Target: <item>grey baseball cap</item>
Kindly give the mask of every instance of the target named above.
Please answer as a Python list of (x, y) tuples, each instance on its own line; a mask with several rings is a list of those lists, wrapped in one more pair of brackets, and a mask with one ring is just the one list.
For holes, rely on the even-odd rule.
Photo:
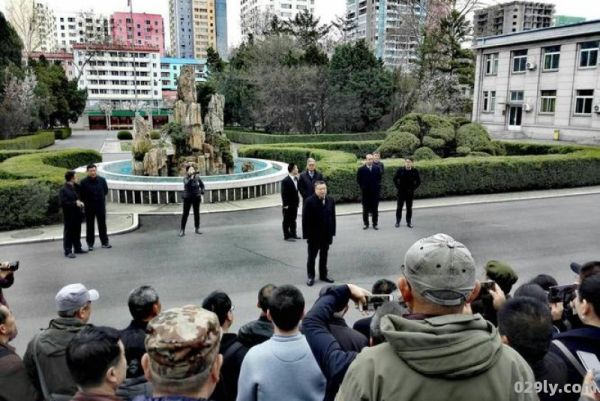
[(68, 311), (83, 307), (88, 302), (99, 300), (99, 294), (97, 290), (93, 289), (89, 290), (81, 283), (76, 284), (71, 284), (64, 287), (57, 293), (55, 298), (56, 308), (58, 312)]
[(430, 237), (419, 240), (410, 247), (406, 254), (402, 272), (410, 284), (413, 290), (428, 300), (436, 304), (444, 306), (458, 306), (465, 302), (476, 285), (476, 265), (470, 252), (464, 245), (445, 234), (437, 234)]

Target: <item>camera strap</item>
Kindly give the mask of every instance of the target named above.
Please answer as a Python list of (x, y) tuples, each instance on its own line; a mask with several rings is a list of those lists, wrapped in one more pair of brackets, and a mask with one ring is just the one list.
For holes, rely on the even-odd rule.
[(587, 373), (585, 369), (582, 365), (566, 346), (559, 340), (554, 339), (552, 342), (565, 356), (570, 362), (576, 370), (580, 373), (582, 377), (585, 377)]

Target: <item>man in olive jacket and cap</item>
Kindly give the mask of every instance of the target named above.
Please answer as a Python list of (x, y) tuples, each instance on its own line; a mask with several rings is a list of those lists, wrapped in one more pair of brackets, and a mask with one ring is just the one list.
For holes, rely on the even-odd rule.
[(402, 317), (389, 315), (382, 318), (380, 328), (387, 342), (374, 347), (363, 349), (348, 369), (336, 399), (340, 401), (359, 401), (396, 400), (427, 401), (447, 400), (460, 401), (539, 400), (536, 393), (517, 392), (523, 383), (525, 389), (536, 380), (528, 364), (516, 351), (502, 343), (497, 329), (479, 315), (464, 314), (465, 304), (475, 298), (481, 286), (476, 279), (476, 269), (474, 260), (466, 247), (444, 233), (417, 241), (407, 252), (398, 285), (411, 313)]

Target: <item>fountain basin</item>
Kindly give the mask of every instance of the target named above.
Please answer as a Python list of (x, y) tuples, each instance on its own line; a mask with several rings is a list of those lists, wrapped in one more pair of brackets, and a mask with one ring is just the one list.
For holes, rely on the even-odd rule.
[[(205, 193), (203, 197), (203, 202), (214, 203), (254, 198), (272, 194), (279, 193), (281, 180), (288, 175), (287, 164), (268, 160), (245, 158), (235, 158), (234, 174), (225, 175), (205, 176), (200, 177), (205, 185)], [(97, 164), (98, 174), (106, 179), (109, 189), (108, 200), (115, 203), (138, 204), (163, 204), (182, 203), (183, 177), (161, 177), (139, 176), (131, 174), (131, 159)], [(248, 172), (241, 172), (241, 165), (249, 161), (254, 167), (254, 171)], [(77, 172), (85, 172), (85, 167), (81, 167)]]

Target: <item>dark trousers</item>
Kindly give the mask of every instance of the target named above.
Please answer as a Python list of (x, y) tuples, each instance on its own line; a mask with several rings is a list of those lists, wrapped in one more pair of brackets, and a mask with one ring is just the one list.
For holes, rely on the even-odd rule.
[(329, 248), (329, 243), (322, 243), (308, 242), (308, 253), (307, 270), (307, 274), (308, 278), (315, 278), (315, 264), (317, 255), (319, 254), (319, 277), (324, 278), (328, 276), (327, 265), (328, 252)]
[(93, 246), (95, 239), (95, 221), (97, 218), (98, 225), (98, 229), (100, 240), (102, 245), (105, 245), (109, 243), (107, 232), (106, 219), (106, 210), (87, 209), (87, 207), (85, 211), (86, 215), (86, 241), (89, 246)]
[(283, 221), (282, 225), (284, 237), (286, 239), (292, 237), (297, 237), (297, 227), (296, 218), (297, 220), (298, 207), (289, 206), (289, 207), (283, 209)]
[(81, 237), (81, 219), (78, 215), (70, 218), (65, 217), (64, 225), (63, 238), (63, 247), (65, 255), (67, 255), (73, 252), (80, 251), (82, 250)]
[(200, 224), (200, 205), (201, 197), (195, 197), (193, 198), (186, 198), (182, 200), (184, 201), (183, 208), (184, 206), (183, 213), (181, 223), (181, 230), (185, 230), (186, 225), (190, 210), (193, 205), (194, 220), (194, 224), (195, 228), (199, 228)]
[(369, 226), (369, 214), (372, 214), (372, 220), (373, 226), (378, 226), (378, 211), (379, 201), (378, 197), (376, 198), (363, 197), (362, 204), (363, 218), (363, 222), (365, 226)]
[(405, 203), (406, 203), (406, 221), (409, 225), (412, 220), (412, 210), (414, 194), (410, 193), (398, 193), (397, 201), (396, 220), (397, 223), (400, 223), (402, 218), (402, 210)]

